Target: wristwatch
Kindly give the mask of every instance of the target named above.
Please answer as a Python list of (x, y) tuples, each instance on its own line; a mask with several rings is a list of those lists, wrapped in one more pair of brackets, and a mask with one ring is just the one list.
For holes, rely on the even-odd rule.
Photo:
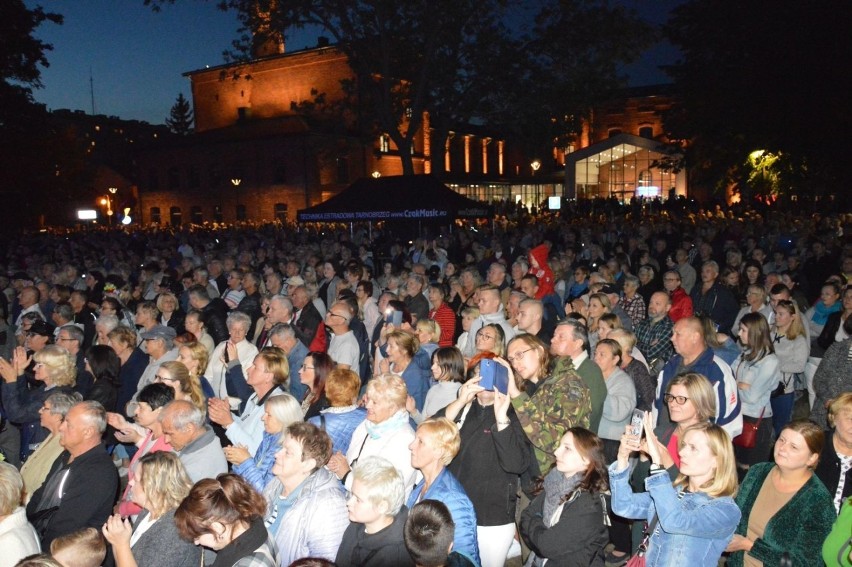
[(652, 474), (666, 471), (666, 468), (662, 465), (658, 463), (652, 463), (650, 467), (650, 473)]

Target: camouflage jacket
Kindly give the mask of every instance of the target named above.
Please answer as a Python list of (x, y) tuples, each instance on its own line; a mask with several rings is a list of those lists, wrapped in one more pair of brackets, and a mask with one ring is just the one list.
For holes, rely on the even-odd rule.
[(511, 401), (522, 426), (534, 448), (536, 457), (542, 474), (546, 473), (555, 461), (554, 452), (566, 430), (576, 426), (588, 428), (592, 409), (590, 391), (574, 368), (570, 357), (562, 357), (557, 362), (551, 376), (540, 385), (532, 397), (524, 393)]

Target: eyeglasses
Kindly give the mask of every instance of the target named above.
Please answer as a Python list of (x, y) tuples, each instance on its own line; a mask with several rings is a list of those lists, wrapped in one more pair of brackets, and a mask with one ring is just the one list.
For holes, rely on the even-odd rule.
[(347, 320), (347, 317), (336, 313), (330, 312), (327, 314), (330, 316), (338, 317), (342, 319)]
[(316, 368), (313, 366), (307, 366), (306, 364), (302, 364), (301, 369), (308, 370), (312, 370)]
[(481, 331), (480, 331), (476, 333), (476, 338), (483, 338), (489, 340), (495, 340), (495, 336), (491, 335), (488, 335)]
[(513, 363), (518, 361), (522, 359), (524, 355), (534, 349), (532, 348), (531, 348), (526, 350), (518, 352), (515, 356), (508, 356), (507, 359), (510, 363)]
[(76, 339), (64, 337), (58, 337), (58, 339), (56, 340), (63, 341), (75, 341), (76, 343)]
[(158, 374), (156, 375), (155, 376), (155, 381), (166, 382), (177, 381), (179, 380), (169, 377), (165, 377)]
[(676, 396), (666, 393), (668, 394), (664, 394), (663, 398), (666, 403), (670, 403), (674, 401), (679, 405), (684, 405), (690, 398), (683, 396)]

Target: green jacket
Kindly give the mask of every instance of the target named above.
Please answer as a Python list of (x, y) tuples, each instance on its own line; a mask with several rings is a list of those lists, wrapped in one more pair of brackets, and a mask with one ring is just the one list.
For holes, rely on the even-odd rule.
[(822, 551), (823, 561), (829, 566), (852, 567), (852, 562), (849, 558), (852, 547), (852, 499), (848, 499), (843, 502), (839, 515), (830, 533), (823, 544)]
[[(767, 566), (779, 564), (783, 553), (787, 552), (794, 566), (814, 565), (818, 551), (831, 530), (836, 518), (832, 497), (818, 478), (814, 474), (797, 493), (767, 523), (763, 537), (755, 541), (749, 554), (761, 561)], [(753, 506), (765, 481), (771, 481), (766, 478), (776, 464), (767, 462), (752, 466), (745, 478), (736, 497), (736, 502), (742, 512), (742, 517), (735, 533), (746, 537), (749, 519)], [(742, 567), (744, 559), (744, 551), (731, 554), (727, 562), (727, 567)]]
[(546, 473), (555, 460), (554, 453), (562, 437), (567, 429), (575, 426), (589, 428), (592, 407), (590, 391), (573, 367), (570, 358), (566, 357), (567, 363), (557, 364), (552, 375), (541, 384), (532, 397), (524, 393), (512, 400), (517, 417), (535, 450), (535, 455), (542, 473)]
[(589, 388), (591, 396), (592, 412), (590, 418), (589, 429), (597, 435), (603, 412), (603, 408), (608, 392), (606, 384), (599, 366), (589, 357), (584, 360), (577, 369), (578, 374)]

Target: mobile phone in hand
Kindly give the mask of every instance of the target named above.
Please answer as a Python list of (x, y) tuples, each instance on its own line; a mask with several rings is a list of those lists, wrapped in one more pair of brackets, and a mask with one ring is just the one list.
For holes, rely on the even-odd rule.
[(642, 438), (644, 427), (644, 412), (638, 409), (634, 409), (632, 415), (630, 424), (631, 430), (632, 435)]

